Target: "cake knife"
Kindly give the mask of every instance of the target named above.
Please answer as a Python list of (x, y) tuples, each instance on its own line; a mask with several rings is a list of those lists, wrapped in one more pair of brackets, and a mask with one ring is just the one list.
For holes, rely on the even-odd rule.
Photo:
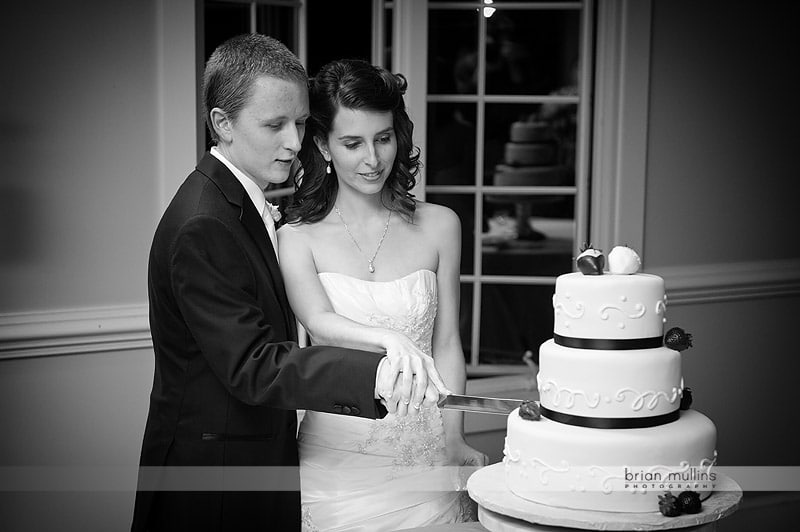
[(440, 399), (438, 403), (439, 407), (445, 409), (451, 409), (475, 412), (495, 414), (507, 415), (524, 402), (518, 399), (497, 398), (451, 394)]

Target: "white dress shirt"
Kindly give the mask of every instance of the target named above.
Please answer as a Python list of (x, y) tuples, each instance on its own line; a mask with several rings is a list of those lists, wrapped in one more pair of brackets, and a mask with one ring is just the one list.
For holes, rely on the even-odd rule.
[(242, 185), (253, 203), (257, 211), (263, 219), (276, 256), (278, 257), (277, 237), (275, 226), (275, 221), (272, 215), (272, 211), (278, 209), (266, 201), (264, 193), (257, 184), (248, 177), (225, 157), (216, 146), (210, 148), (210, 153), (224, 164), (233, 174)]

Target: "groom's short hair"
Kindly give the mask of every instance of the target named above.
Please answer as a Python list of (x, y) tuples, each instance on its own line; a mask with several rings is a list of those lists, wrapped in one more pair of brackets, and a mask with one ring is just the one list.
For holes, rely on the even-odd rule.
[(216, 48), (206, 63), (203, 79), (202, 94), (205, 120), (212, 138), (216, 141), (218, 137), (211, 123), (209, 114), (212, 109), (220, 108), (234, 120), (246, 104), (253, 84), (258, 78), (265, 75), (288, 81), (296, 82), (306, 89), (308, 81), (307, 73), (297, 56), (282, 43), (274, 38), (258, 33), (251, 33), (236, 36), (224, 42)]

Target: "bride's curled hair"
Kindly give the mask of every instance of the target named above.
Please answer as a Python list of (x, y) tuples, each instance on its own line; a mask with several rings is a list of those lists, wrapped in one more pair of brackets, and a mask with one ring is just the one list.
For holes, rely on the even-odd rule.
[(397, 145), (397, 152), (393, 166), (385, 184), (382, 198), (388, 208), (405, 216), (408, 220), (412, 220), (416, 205), (410, 190), (414, 187), (420, 166), (419, 151), (413, 144), (413, 124), (407, 113), (403, 96), (407, 87), (406, 77), (360, 60), (337, 60), (323, 66), (317, 75), (309, 80), (310, 115), (299, 155), (302, 170), (294, 177), (295, 191), (293, 199), (286, 211), (286, 222), (314, 223), (324, 218), (333, 208), (338, 188), (337, 180), (333, 174), (326, 174), (326, 163), (314, 141), (315, 137), (327, 140), (337, 112), (340, 108), (392, 113)]

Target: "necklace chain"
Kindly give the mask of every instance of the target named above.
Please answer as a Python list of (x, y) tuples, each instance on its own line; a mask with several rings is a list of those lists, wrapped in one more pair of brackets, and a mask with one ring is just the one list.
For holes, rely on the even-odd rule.
[[(374, 253), (370, 259), (368, 259), (368, 268), (370, 273), (375, 273), (374, 261), (380, 249), (387, 234), (392, 213), (391, 209), (389, 211), (382, 235), (381, 236)], [(364, 256), (364, 252), (351, 232), (340, 211), (337, 206), (334, 206), (334, 210), (340, 219), (347, 233), (360, 253)]]

